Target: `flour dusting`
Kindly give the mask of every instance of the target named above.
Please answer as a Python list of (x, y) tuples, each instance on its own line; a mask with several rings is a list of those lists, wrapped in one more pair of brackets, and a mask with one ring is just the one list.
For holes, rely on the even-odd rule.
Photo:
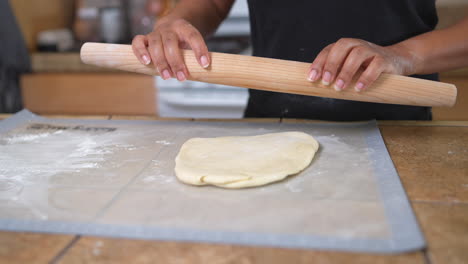
[(163, 145), (171, 145), (174, 143), (164, 140), (157, 140), (159, 141), (155, 141), (155, 143)]
[(103, 245), (103, 242), (99, 240), (100, 241), (96, 241), (92, 250), (93, 255), (98, 256), (101, 254), (101, 249)]
[(290, 179), (285, 185), (285, 186), (289, 191), (294, 193), (298, 193), (303, 191), (302, 186), (303, 180), (299, 180), (293, 181), (296, 179)]
[(100, 168), (105, 161), (118, 150), (126, 150), (134, 148), (134, 146), (115, 144), (131, 137), (130, 133), (97, 133), (77, 131), (59, 130), (54, 132), (46, 131), (25, 131), (5, 136), (0, 139), (0, 181), (3, 185), (7, 184), (26, 185), (41, 181), (42, 182), (54, 175), (75, 172), (80, 172)]

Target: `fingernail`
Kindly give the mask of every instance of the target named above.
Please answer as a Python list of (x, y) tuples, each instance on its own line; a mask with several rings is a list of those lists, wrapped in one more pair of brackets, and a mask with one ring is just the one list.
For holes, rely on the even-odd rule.
[(144, 55), (142, 58), (144, 62), (145, 66), (146, 65), (150, 64), (150, 60), (148, 56)]
[(318, 72), (316, 70), (312, 70), (309, 75), (308, 80), (312, 82), (316, 81), (316, 76), (317, 78)]
[(186, 80), (186, 76), (185, 75), (182, 71), (178, 71), (180, 72), (177, 72), (177, 79), (180, 81), (184, 81)]
[(207, 68), (209, 67), (209, 63), (207, 57), (205, 56), (201, 56), (200, 60), (203, 67), (203, 68)]
[(344, 87), (344, 81), (340, 79), (335, 83), (334, 88), (337, 91), (342, 91)]
[(168, 70), (164, 70), (162, 73), (162, 77), (165, 81), (166, 80), (171, 78), (171, 76)]
[(364, 87), (364, 84), (360, 82), (355, 86), (355, 90), (358, 92), (362, 91)]
[(324, 74), (324, 75), (322, 79), (322, 84), (327, 85), (327, 86), (330, 85), (331, 79), (331, 73), (327, 71)]

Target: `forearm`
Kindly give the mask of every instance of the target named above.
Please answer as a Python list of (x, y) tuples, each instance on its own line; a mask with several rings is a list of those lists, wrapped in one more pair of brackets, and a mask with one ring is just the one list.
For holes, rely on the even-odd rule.
[(455, 69), (468, 66), (468, 16), (460, 22), (452, 26), (447, 28), (426, 33), (406, 40), (393, 46), (398, 49), (405, 50), (411, 61), (413, 61), (412, 66), (408, 71), (408, 75), (413, 74), (427, 74)]
[(219, 25), (226, 17), (234, 1), (235, 0), (180, 0), (176, 6), (168, 15), (161, 19), (158, 23), (163, 23), (169, 19), (184, 19), (194, 26), (204, 37), (214, 32)]

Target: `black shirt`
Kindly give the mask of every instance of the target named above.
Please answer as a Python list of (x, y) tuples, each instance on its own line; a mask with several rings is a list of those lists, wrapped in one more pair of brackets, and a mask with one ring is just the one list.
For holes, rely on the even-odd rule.
[[(414, 36), (433, 30), (438, 22), (434, 0), (270, 0), (248, 0), (251, 24), (253, 55), (263, 57), (300, 61), (311, 63), (321, 50), (328, 45), (335, 42), (341, 38), (359, 38), (383, 46), (394, 44)], [(281, 117), (344, 121), (377, 119), (386, 120), (431, 120), (431, 109), (427, 107), (421, 107), (359, 102), (254, 90), (250, 90), (250, 97), (245, 113), (245, 117)], [(437, 74), (416, 77), (437, 80)]]

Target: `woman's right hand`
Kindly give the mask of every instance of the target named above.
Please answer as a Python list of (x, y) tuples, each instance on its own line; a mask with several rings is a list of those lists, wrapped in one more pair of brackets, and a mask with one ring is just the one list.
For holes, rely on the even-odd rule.
[(189, 75), (189, 73), (184, 61), (181, 48), (191, 48), (194, 52), (200, 65), (204, 68), (210, 67), (210, 58), (207, 46), (200, 32), (192, 25), (184, 19), (173, 19), (166, 17), (158, 21), (155, 26), (153, 31), (147, 35), (139, 35), (135, 36), (132, 42), (132, 47), (134, 53), (142, 64), (148, 65), (152, 62), (162, 78), (166, 80), (173, 77), (180, 81), (185, 81)]

